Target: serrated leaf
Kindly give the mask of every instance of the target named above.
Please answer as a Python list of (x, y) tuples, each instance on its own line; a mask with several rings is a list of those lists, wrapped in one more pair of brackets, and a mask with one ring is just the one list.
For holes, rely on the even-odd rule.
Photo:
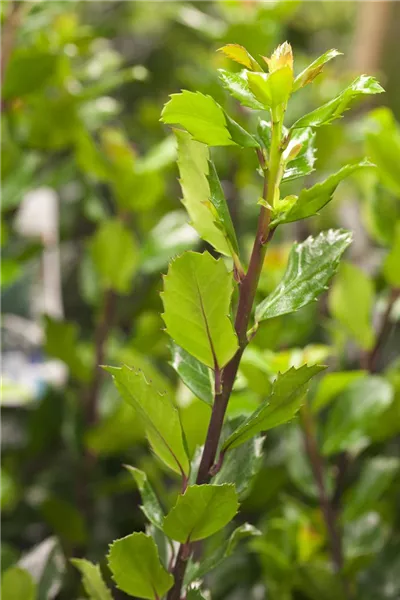
[(341, 256), (351, 242), (353, 234), (344, 230), (330, 230), (320, 233), (315, 239), (312, 235), (302, 243), (294, 243), (289, 256), (287, 268), (280, 284), (267, 298), (256, 307), (255, 316), (256, 322), (293, 312), (315, 300), (325, 290), (328, 282), (337, 270)]
[(293, 82), (293, 72), (289, 66), (286, 66), (269, 74), (249, 72), (247, 76), (249, 87), (251, 91), (259, 102), (263, 105), (265, 109), (270, 109), (274, 110), (280, 106), (286, 104), (291, 93)]
[(251, 484), (262, 465), (263, 453), (262, 455), (263, 438), (259, 437), (255, 437), (229, 452), (224, 458), (223, 464), (219, 472), (212, 480), (213, 484), (233, 483), (240, 500), (247, 496), (251, 490)]
[(295, 78), (293, 87), (293, 91), (297, 91), (299, 89), (312, 82), (322, 70), (325, 64), (337, 56), (342, 55), (342, 53), (335, 49), (331, 49), (326, 52), (314, 61), (307, 67)]
[(143, 533), (134, 533), (126, 537), (115, 541), (110, 546), (108, 557), (108, 564), (118, 588), (132, 596), (152, 600), (156, 600), (162, 597), (172, 586), (174, 581), (173, 576), (164, 569), (160, 562), (157, 548), (153, 539)]
[(2, 573), (1, 582), (1, 598), (4, 600), (36, 600), (37, 588), (31, 575), (25, 570), (14, 565)]
[(335, 173), (331, 175), (325, 180), (301, 191), (297, 200), (289, 210), (283, 211), (276, 210), (272, 218), (271, 226), (275, 226), (279, 224), (287, 223), (307, 218), (314, 215), (327, 204), (331, 201), (334, 193), (339, 183), (359, 169), (374, 167), (368, 160), (364, 160), (358, 163), (345, 166)]
[(218, 49), (229, 58), (251, 70), (262, 71), (261, 67), (258, 63), (244, 47), (238, 44), (228, 44)]
[(168, 466), (177, 473), (187, 475), (189, 471), (189, 462), (184, 444), (179, 414), (168, 393), (161, 394), (148, 380), (142, 371), (129, 368), (125, 364), (122, 368), (114, 367), (104, 367), (111, 374), (115, 384), (123, 399), (135, 408), (145, 427), (149, 441), (156, 455)]
[(223, 69), (219, 69), (219, 76), (223, 85), (230, 93), (236, 99), (244, 106), (256, 110), (264, 110), (264, 105), (258, 101), (252, 92), (251, 92), (247, 78), (248, 71), (244, 70), (237, 73), (233, 73)]
[(94, 564), (87, 560), (83, 559), (71, 559), (71, 563), (81, 572), (83, 586), (90, 600), (113, 600), (110, 591), (104, 583), (99, 565)]
[(329, 295), (328, 302), (329, 308), (332, 315), (344, 327), (347, 332), (363, 349), (368, 350), (373, 346), (375, 336), (372, 324), (372, 311), (374, 300), (374, 287), (371, 278), (355, 265), (348, 262), (343, 262), (340, 267)]
[(396, 225), (393, 244), (388, 254), (385, 259), (383, 266), (383, 273), (385, 278), (389, 285), (395, 287), (400, 287), (400, 221), (398, 221)]
[(303, 177), (308, 175), (314, 171), (315, 157), (316, 150), (315, 145), (315, 139), (316, 135), (312, 128), (304, 128), (302, 129), (292, 130), (289, 143), (285, 153), (290, 156), (290, 150), (301, 144), (299, 152), (293, 159), (287, 162), (282, 179), (282, 181), (290, 181), (299, 177)]
[(282, 374), (279, 374), (273, 384), (271, 393), (266, 400), (262, 402), (258, 409), (243, 422), (228, 438), (222, 446), (222, 451), (231, 450), (245, 442), (256, 435), (290, 421), (294, 417), (301, 405), (307, 389), (307, 383), (311, 378), (326, 367), (317, 365), (311, 366), (304, 365), (298, 369), (292, 368)]
[(267, 64), (270, 73), (273, 73), (283, 68), (288, 67), (293, 71), (293, 53), (291, 45), (286, 41), (276, 47), (271, 57), (262, 57)]
[(220, 181), (213, 162), (210, 159), (209, 163), (208, 180), (210, 192), (210, 200), (215, 212), (215, 221), (221, 231), (222, 230), (230, 246), (235, 254), (238, 255), (239, 251), (236, 235), (229, 210)]
[(164, 531), (169, 537), (182, 543), (197, 541), (209, 537), (221, 529), (234, 518), (239, 507), (235, 486), (230, 484), (218, 485), (205, 484), (189, 486), (183, 494), (179, 496), (175, 505), (164, 519)]
[(133, 477), (137, 485), (140, 492), (143, 504), (140, 508), (149, 521), (156, 527), (162, 530), (162, 526), (164, 517), (164, 513), (153, 489), (149, 482), (145, 472), (129, 465), (124, 466)]
[(172, 343), (172, 361), (170, 363), (185, 385), (192, 391), (195, 396), (212, 407), (214, 396), (214, 383), (212, 371), (191, 355), (182, 348), (176, 344)]
[(210, 209), (210, 188), (208, 180), (209, 166), (209, 149), (201, 143), (194, 140), (186, 131), (175, 130), (178, 148), (178, 164), (181, 188), (183, 193), (183, 203), (190, 217), (192, 225), (203, 239), (209, 243), (219, 252), (228, 256), (231, 252), (223, 231), (216, 225), (214, 213)]
[(238, 347), (237, 337), (229, 317), (231, 299), (233, 288), (232, 275), (227, 271), (222, 259), (216, 260), (207, 252), (202, 254), (191, 252), (187, 252), (172, 262), (164, 281), (164, 289), (162, 296), (164, 307), (163, 319), (168, 333), (175, 342), (207, 366), (211, 368), (221, 368), (226, 365), (235, 353)]
[(125, 293), (129, 292), (132, 278), (137, 268), (139, 254), (138, 249), (133, 237), (133, 233), (118, 219), (110, 219), (103, 222), (92, 238), (90, 244), (90, 253), (96, 270), (99, 275), (102, 286), (106, 289), (111, 289), (121, 293)]
[(209, 556), (204, 556), (200, 562), (194, 563), (190, 563), (188, 567), (185, 579), (186, 586), (195, 580), (201, 579), (208, 573), (220, 565), (224, 560), (232, 555), (240, 541), (249, 538), (261, 535), (261, 532), (251, 525), (245, 522), (244, 524), (235, 529), (228, 539), (222, 544)]
[(199, 92), (191, 92), (184, 90), (180, 93), (171, 95), (170, 100), (163, 108), (161, 119), (164, 123), (174, 125), (178, 124), (185, 128), (197, 141), (202, 142), (210, 146), (225, 146), (238, 144), (242, 146), (252, 145), (257, 147), (257, 142), (242, 128), (225, 114), (220, 105), (210, 96), (206, 96)]
[(356, 380), (350, 384), (334, 403), (324, 430), (322, 450), (323, 454), (330, 455), (345, 451), (356, 452), (362, 450), (369, 442), (369, 426), (391, 405), (393, 398), (393, 389), (389, 382), (378, 376), (367, 376)]
[(309, 126), (313, 127), (317, 127), (328, 124), (340, 117), (349, 107), (351, 101), (362, 95), (367, 95), (381, 93), (384, 91), (375, 78), (370, 76), (362, 75), (354, 80), (350, 85), (337, 96), (325, 104), (297, 120), (292, 126), (292, 129), (305, 127)]

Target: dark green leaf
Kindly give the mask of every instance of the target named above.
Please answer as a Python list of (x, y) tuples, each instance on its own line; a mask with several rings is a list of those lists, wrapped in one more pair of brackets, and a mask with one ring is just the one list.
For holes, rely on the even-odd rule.
[(351, 233), (343, 230), (329, 230), (325, 232), (321, 232), (317, 238), (310, 237), (304, 242), (300, 244), (295, 243), (289, 256), (288, 265), (283, 278), (276, 290), (256, 307), (255, 318), (257, 322), (295, 311), (315, 300), (325, 290), (328, 282), (336, 271), (342, 254), (351, 242)]
[(126, 537), (115, 541), (110, 546), (108, 557), (108, 564), (118, 588), (132, 596), (152, 600), (160, 598), (173, 586), (173, 576), (164, 569), (160, 562), (156, 545), (153, 539), (143, 533), (134, 533)]
[(110, 592), (104, 583), (101, 572), (100, 567), (84, 559), (71, 559), (72, 564), (81, 572), (83, 584), (85, 590), (90, 600), (113, 600)]
[(90, 365), (80, 352), (79, 343), (79, 333), (77, 324), (54, 320), (47, 317), (45, 321), (46, 339), (46, 344), (45, 349), (47, 354), (61, 360), (67, 364), (73, 376), (82, 381), (89, 381), (91, 370)]
[(212, 371), (183, 349), (176, 344), (172, 343), (172, 360), (171, 364), (183, 382), (193, 393), (196, 397), (204, 401), (209, 405), (213, 405), (214, 393), (214, 381)]
[(262, 454), (263, 438), (259, 437), (255, 437), (243, 444), (239, 447), (235, 448), (224, 457), (222, 468), (212, 480), (212, 484), (234, 483), (240, 501), (251, 492), (251, 485), (261, 466), (262, 462)]
[(316, 149), (314, 145), (316, 135), (312, 128), (305, 128), (301, 129), (292, 130), (289, 143), (283, 154), (283, 158), (290, 155), (297, 146), (301, 144), (301, 148), (294, 158), (287, 162), (282, 179), (282, 181), (288, 181), (293, 180), (299, 177), (304, 177), (314, 171), (315, 155)]
[(141, 508), (148, 520), (157, 528), (162, 529), (164, 516), (164, 513), (152, 487), (149, 482), (145, 472), (126, 464), (125, 467), (135, 480), (141, 494), (143, 504)]
[(210, 159), (209, 164), (208, 180), (210, 191), (210, 201), (215, 211), (215, 221), (218, 226), (223, 232), (233, 251), (237, 256), (239, 252), (238, 244), (234, 227), (229, 210), (220, 181), (213, 162)]
[(282, 374), (278, 374), (277, 378), (273, 385), (271, 394), (251, 416), (244, 420), (242, 424), (229, 436), (222, 446), (222, 452), (239, 446), (249, 439), (260, 433), (276, 427), (289, 421), (295, 416), (301, 405), (307, 389), (307, 383), (311, 378), (325, 368), (317, 365), (309, 367), (306, 364), (298, 369), (292, 368)]
[(194, 485), (187, 488), (183, 495), (179, 496), (175, 505), (164, 519), (164, 531), (169, 537), (182, 543), (204, 539), (212, 535), (221, 529), (234, 518), (238, 509), (238, 500), (234, 485), (229, 484), (219, 485)]

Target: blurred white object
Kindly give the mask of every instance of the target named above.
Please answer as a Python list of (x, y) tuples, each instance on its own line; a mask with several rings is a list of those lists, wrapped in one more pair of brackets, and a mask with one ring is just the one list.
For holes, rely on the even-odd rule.
[(51, 187), (41, 187), (26, 193), (21, 204), (14, 223), (15, 228), (20, 235), (27, 237), (39, 238), (43, 244), (42, 271), (33, 300), (35, 316), (46, 314), (55, 318), (63, 318), (63, 310), (61, 284), (60, 253), (59, 244), (59, 202), (57, 193)]

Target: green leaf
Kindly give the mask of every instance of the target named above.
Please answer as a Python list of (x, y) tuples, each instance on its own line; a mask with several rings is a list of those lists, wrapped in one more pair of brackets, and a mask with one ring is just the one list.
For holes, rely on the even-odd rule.
[(180, 176), (180, 182), (183, 195), (183, 203), (190, 217), (192, 226), (196, 229), (200, 237), (209, 243), (219, 252), (228, 256), (230, 255), (230, 248), (224, 235), (215, 222), (215, 215), (210, 209), (210, 186), (207, 178), (209, 171), (209, 151), (206, 146), (192, 139), (186, 131), (175, 130), (178, 149), (178, 164)]
[(256, 322), (293, 312), (317, 299), (318, 295), (327, 289), (327, 283), (336, 271), (341, 256), (351, 242), (351, 233), (344, 230), (329, 230), (319, 234), (317, 238), (309, 237), (302, 244), (295, 243), (291, 250), (286, 271), (280, 284), (265, 300), (256, 307), (255, 316)]
[(347, 386), (354, 381), (366, 375), (366, 371), (358, 370), (356, 371), (347, 371), (331, 373), (327, 373), (321, 380), (316, 391), (316, 393), (312, 401), (312, 408), (313, 412), (317, 412), (323, 408), (327, 407), (337, 395), (344, 391)]
[(219, 76), (223, 85), (230, 93), (236, 99), (244, 106), (256, 110), (264, 110), (264, 105), (256, 99), (254, 95), (250, 90), (247, 78), (248, 71), (243, 70), (238, 73), (233, 73), (223, 69), (219, 69)]
[(175, 342), (207, 366), (211, 368), (221, 368), (226, 365), (235, 353), (238, 347), (237, 337), (229, 317), (231, 299), (233, 288), (232, 275), (227, 271), (222, 259), (216, 260), (207, 252), (202, 254), (191, 252), (187, 252), (173, 261), (164, 280), (164, 290), (162, 297), (164, 308), (163, 318), (168, 333)]
[(199, 92), (191, 92), (184, 90), (180, 93), (171, 95), (169, 100), (163, 108), (161, 119), (165, 124), (178, 124), (185, 128), (196, 140), (212, 146), (225, 145), (234, 145), (226, 125), (226, 120), (222, 109), (211, 96), (206, 96)]
[(366, 143), (368, 155), (377, 167), (379, 176), (383, 184), (393, 193), (400, 197), (400, 178), (398, 164), (398, 158), (400, 154), (400, 128), (391, 112), (388, 108), (382, 107), (371, 112), (367, 121), (370, 128), (366, 136)]
[(61, 497), (48, 496), (41, 504), (39, 509), (42, 517), (50, 527), (64, 543), (75, 544), (83, 544), (86, 542), (88, 533), (86, 523), (81, 513), (73, 503)]
[(195, 580), (201, 579), (208, 573), (220, 565), (224, 560), (232, 555), (240, 541), (257, 536), (261, 536), (261, 532), (251, 525), (245, 522), (244, 524), (235, 529), (228, 539), (221, 544), (219, 546), (210, 556), (204, 556), (200, 562), (194, 563), (190, 563), (188, 567), (185, 579), (186, 586)]
[(307, 389), (307, 383), (311, 378), (325, 368), (318, 365), (310, 366), (304, 365), (298, 369), (292, 368), (282, 374), (279, 374), (273, 384), (272, 391), (268, 397), (253, 414), (243, 421), (241, 425), (229, 436), (222, 446), (222, 451), (230, 450), (242, 444), (249, 439), (260, 433), (281, 425), (291, 420), (295, 415), (303, 402), (303, 399)]
[(280, 211), (279, 207), (274, 212), (271, 226), (275, 226), (281, 223), (287, 223), (307, 218), (317, 214), (319, 210), (331, 201), (334, 193), (339, 183), (359, 169), (374, 167), (371, 163), (365, 160), (358, 163), (347, 165), (334, 174), (330, 175), (327, 179), (309, 188), (302, 189), (296, 202), (286, 211)]
[(211, 370), (176, 344), (172, 343), (172, 361), (170, 363), (185, 385), (192, 391), (195, 396), (212, 407), (214, 396), (214, 382)]
[(344, 327), (347, 332), (364, 350), (368, 350), (372, 348), (374, 342), (375, 334), (372, 325), (372, 311), (374, 300), (374, 287), (371, 278), (360, 269), (353, 264), (348, 262), (343, 262), (340, 267), (329, 295), (328, 302), (330, 311), (333, 317)]
[(125, 467), (133, 477), (138, 487), (141, 494), (143, 504), (140, 508), (149, 521), (157, 528), (162, 529), (164, 516), (164, 513), (152, 487), (149, 482), (145, 472), (126, 464)]
[(45, 319), (45, 327), (46, 341), (45, 350), (48, 355), (59, 359), (67, 364), (73, 376), (80, 380), (85, 382), (89, 381), (91, 374), (91, 367), (85, 359), (80, 351), (79, 344), (79, 333), (77, 324), (54, 320), (47, 317)]
[(184, 445), (179, 414), (168, 393), (161, 394), (148, 380), (142, 371), (137, 371), (126, 366), (121, 368), (113, 367), (105, 367), (107, 371), (111, 373), (115, 384), (123, 399), (135, 408), (145, 427), (149, 441), (156, 455), (168, 466), (177, 473), (188, 475), (189, 469), (189, 462)]
[(210, 192), (210, 200), (215, 212), (215, 221), (219, 229), (223, 231), (224, 235), (233, 251), (238, 256), (239, 252), (238, 244), (234, 227), (229, 210), (220, 181), (213, 162), (210, 159), (209, 164), (208, 180)]
[(328, 124), (340, 117), (348, 108), (352, 100), (362, 95), (376, 94), (384, 91), (375, 78), (370, 76), (362, 75), (357, 78), (335, 98), (299, 119), (293, 124), (292, 128), (317, 127)]
[(273, 114), (273, 119), (276, 120), (282, 118), (282, 107), (286, 106), (288, 100), (292, 90), (293, 80), (293, 74), (292, 70), (288, 65), (269, 74), (249, 72), (247, 76), (249, 87), (251, 91), (259, 102), (263, 105), (265, 109), (271, 109)]
[(56, 54), (52, 54), (32, 48), (23, 48), (19, 47), (12, 54), (6, 70), (2, 90), (3, 100), (8, 100), (13, 98), (20, 97), (39, 90), (49, 81), (56, 71), (59, 58)]
[(9, 568), (2, 574), (1, 583), (1, 596), (2, 600), (36, 600), (37, 594), (36, 586), (30, 574), (24, 569), (15, 566)]
[(246, 48), (238, 44), (227, 44), (219, 49), (219, 51), (226, 55), (229, 58), (251, 70), (262, 71), (262, 69), (260, 65), (246, 49)]
[(388, 284), (394, 287), (400, 287), (400, 221), (398, 221), (396, 225), (394, 240), (393, 244), (384, 262), (383, 267), (383, 273)]
[(393, 399), (393, 390), (391, 384), (381, 377), (375, 376), (368, 376), (359, 379), (350, 384), (338, 398), (333, 405), (324, 431), (322, 451), (327, 456), (347, 450), (356, 452), (364, 448), (369, 442), (368, 430), (370, 425), (389, 407)]
[(86, 592), (91, 600), (113, 600), (110, 592), (103, 580), (99, 565), (96, 565), (85, 559), (71, 559), (71, 563), (81, 572), (83, 585)]
[(126, 537), (115, 541), (110, 546), (108, 557), (108, 564), (118, 588), (132, 596), (152, 600), (156, 600), (162, 597), (172, 586), (174, 581), (173, 576), (164, 569), (160, 562), (157, 548), (153, 539), (143, 533), (134, 533)]
[(376, 456), (364, 464), (360, 475), (356, 482), (346, 495), (343, 504), (343, 519), (349, 521), (356, 519), (368, 511), (375, 508), (376, 503), (390, 486), (398, 472), (400, 467), (400, 459), (396, 457), (384, 456)]
[(295, 78), (293, 87), (293, 91), (297, 91), (299, 89), (312, 82), (323, 69), (324, 65), (331, 60), (336, 57), (343, 54), (335, 49), (331, 49), (326, 52), (313, 62), (307, 67)]
[(193, 485), (188, 487), (183, 495), (179, 496), (175, 505), (164, 519), (164, 531), (169, 537), (182, 543), (197, 541), (209, 537), (221, 529), (234, 518), (238, 510), (238, 500), (234, 485), (229, 484), (219, 485)]
[(300, 150), (293, 159), (290, 159), (286, 165), (282, 179), (282, 181), (290, 181), (300, 177), (305, 177), (314, 171), (315, 155), (316, 150), (315, 145), (315, 141), (316, 133), (310, 128), (304, 128), (291, 131), (290, 140), (288, 145), (284, 152), (283, 157), (288, 156), (290, 157), (290, 153), (301, 144)]
[(119, 219), (104, 221), (94, 235), (90, 243), (90, 251), (93, 262), (101, 280), (102, 286), (106, 289), (111, 289), (119, 293), (128, 293), (130, 290), (132, 278), (137, 268), (138, 262), (138, 249), (132, 233)]
[(261, 437), (255, 437), (243, 444), (239, 447), (235, 448), (225, 456), (222, 467), (216, 476), (212, 480), (213, 484), (233, 483), (239, 498), (241, 500), (249, 494), (251, 490), (251, 485), (261, 466), (263, 457), (262, 450), (264, 439)]

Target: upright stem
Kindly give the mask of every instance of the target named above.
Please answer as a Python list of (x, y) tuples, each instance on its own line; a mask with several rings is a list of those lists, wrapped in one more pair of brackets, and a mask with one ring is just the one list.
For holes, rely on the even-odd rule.
[[(239, 347), (235, 355), (223, 370), (222, 391), (215, 395), (213, 407), (205, 443), (196, 481), (199, 485), (207, 483), (211, 478), (211, 470), (216, 458), (226, 410), (243, 353), (248, 343), (247, 332), (253, 305), (268, 243), (274, 233), (270, 229), (270, 208), (273, 204), (279, 188), (279, 176), (281, 153), (280, 145), (281, 141), (282, 126), (279, 122), (273, 124), (270, 157), (267, 170), (261, 154), (259, 154), (261, 166), (264, 171), (264, 181), (263, 196), (266, 206), (262, 206), (260, 211), (257, 228), (248, 270), (240, 284), (239, 291), (239, 298), (235, 322), (235, 328), (239, 343)], [(180, 600), (182, 587), (188, 559), (191, 553), (191, 546), (186, 544), (180, 547), (172, 572), (174, 576), (174, 584), (167, 596), (168, 600)]]

